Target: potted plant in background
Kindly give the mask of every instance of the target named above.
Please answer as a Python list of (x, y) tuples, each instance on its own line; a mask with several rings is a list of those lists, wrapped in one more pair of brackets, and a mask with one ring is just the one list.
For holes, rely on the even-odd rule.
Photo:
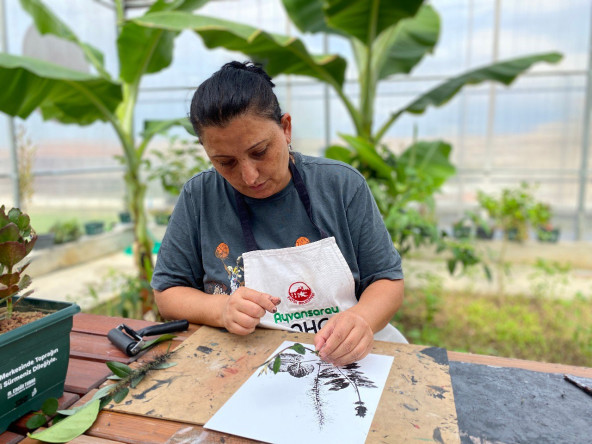
[(503, 230), (504, 238), (511, 241), (524, 242), (529, 236), (529, 228), (536, 230), (541, 226), (545, 226), (549, 221), (551, 217), (551, 213), (549, 205), (536, 201), (532, 188), (528, 183), (522, 182), (518, 187), (502, 189), (499, 198), (480, 191), (478, 193), (478, 201), (481, 207), (486, 213), (495, 226)]
[(476, 230), (476, 236), (478, 239), (489, 240), (493, 239), (495, 233), (493, 228), (485, 221), (484, 220), (482, 224), (477, 225)]
[(104, 222), (102, 221), (89, 221), (84, 224), (85, 233), (88, 235), (95, 235), (103, 233), (104, 229)]
[(28, 298), (32, 291), (22, 292), (31, 285), (31, 278), (24, 273), (29, 263), (22, 262), (32, 250), (37, 239), (37, 235), (30, 225), (30, 217), (14, 207), (7, 214), (3, 205), (0, 209), (0, 308), (2, 315), (0, 322), (0, 355), (3, 359), (0, 363), (0, 433), (4, 431), (11, 422), (30, 411), (39, 409), (48, 397), (62, 397), (69, 357), (70, 339), (69, 335), (72, 327), (72, 316), (81, 309), (74, 303), (51, 301)]
[(472, 231), (472, 227), (469, 220), (465, 217), (464, 217), (459, 220), (453, 224), (452, 229), (453, 227), (453, 237), (457, 239), (467, 239), (471, 237)]
[(536, 201), (533, 189), (527, 182), (522, 182), (519, 186), (512, 188), (503, 188), (498, 196), (492, 195), (479, 191), (477, 196), (481, 209), (486, 213), (491, 225), (503, 231), (499, 250), (493, 259), (497, 270), (498, 292), (501, 301), (505, 292), (504, 285), (504, 275), (509, 274), (509, 266), (506, 260), (507, 241), (522, 242), (528, 238), (530, 227), (538, 232), (540, 227), (548, 223), (551, 217), (550, 205)]
[(132, 222), (131, 219), (131, 213), (128, 211), (122, 211), (118, 213), (118, 216), (120, 223), (124, 224), (128, 224)]
[(168, 225), (169, 220), (171, 215), (170, 211), (159, 210), (157, 211), (153, 211), (154, 219), (154, 220), (157, 225), (164, 226)]
[(555, 226), (550, 223), (538, 226), (536, 231), (537, 239), (542, 242), (557, 243), (560, 237), (560, 228)]
[(481, 216), (478, 212), (472, 211), (466, 211), (463, 217), (452, 225), (453, 231), (453, 237), (457, 239), (468, 239), (474, 236), (478, 239), (482, 239), (491, 240), (494, 235), (494, 230), (486, 219)]
[(64, 243), (78, 240), (82, 235), (82, 231), (78, 222), (74, 219), (62, 222), (59, 221), (53, 224), (49, 231), (49, 232), (54, 234), (54, 240), (55, 244), (60, 244)]
[(37, 251), (41, 249), (52, 248), (55, 244), (55, 233), (49, 232), (45, 233), (42, 233), (37, 235), (37, 240), (35, 244), (36, 248)]
[[(155, 223), (162, 226), (168, 225), (172, 209), (186, 181), (199, 172), (208, 169), (211, 165), (204, 152), (202, 147), (197, 143), (197, 139), (190, 140), (182, 139), (177, 135), (167, 135), (169, 145), (163, 149), (155, 149), (150, 151), (151, 157), (145, 159), (144, 165), (148, 173), (148, 180), (158, 180), (168, 196), (168, 209), (151, 210)], [(146, 132), (153, 122), (147, 121), (146, 126)]]
[(552, 211), (549, 204), (541, 203), (539, 202), (533, 206), (530, 210), (529, 216), (535, 230), (537, 239), (542, 242), (549, 242), (554, 243), (558, 242), (560, 234), (560, 228), (555, 226), (551, 223)]

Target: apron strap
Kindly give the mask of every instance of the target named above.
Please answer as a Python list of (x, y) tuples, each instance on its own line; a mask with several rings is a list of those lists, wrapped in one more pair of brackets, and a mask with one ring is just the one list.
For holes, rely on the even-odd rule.
[[(234, 188), (235, 199), (244, 239), (246, 245), (247, 251), (259, 250), (252, 229), (248, 208), (243, 195)], [(303, 180), (293, 161), (290, 159), (289, 166), (295, 187), (300, 199), (304, 206), (310, 220), (314, 227), (319, 231), (321, 238), (327, 238), (328, 236), (314, 221), (312, 213), (312, 208), (310, 198)]]
[(238, 213), (239, 217), (244, 240), (246, 245), (247, 251), (254, 251), (259, 249), (256, 242), (252, 229), (247, 205), (242, 194), (235, 189), (234, 188), (235, 199), (237, 206)]
[(295, 187), (298, 193), (299, 197), (305, 208), (308, 216), (311, 222), (315, 228), (319, 231), (321, 238), (325, 238), (330, 237), (315, 223), (312, 212), (312, 207), (311, 203), (310, 198), (303, 180), (293, 161), (290, 159), (289, 166), (290, 170), (292, 174)]

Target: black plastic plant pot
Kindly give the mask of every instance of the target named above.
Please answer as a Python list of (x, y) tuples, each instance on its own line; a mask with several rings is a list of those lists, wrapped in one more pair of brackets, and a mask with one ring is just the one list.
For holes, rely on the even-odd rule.
[(455, 226), (457, 227), (453, 227), (453, 234), (454, 238), (459, 239), (466, 239), (470, 238), (471, 232), (471, 227), (465, 226)]
[(4, 432), (11, 423), (31, 411), (39, 410), (46, 399), (62, 397), (70, 353), (70, 333), (73, 323), (73, 316), (80, 311), (80, 307), (73, 303), (26, 298), (14, 308), (19, 311), (41, 311), (51, 313), (44, 317), (0, 335), (0, 433)]
[(489, 240), (493, 239), (494, 234), (494, 230), (493, 229), (487, 230), (485, 228), (478, 226), (476, 230), (476, 236), (478, 239), (482, 239)]
[(163, 226), (168, 225), (171, 215), (167, 213), (156, 213), (154, 217), (156, 224), (159, 225)]
[(84, 224), (85, 229), (85, 233), (88, 235), (94, 235), (102, 233), (104, 230), (104, 222), (100, 221), (91, 221), (93, 222), (88, 222)]
[(548, 228), (540, 228), (537, 232), (537, 239), (542, 242), (556, 243), (559, 239), (560, 235), (560, 229), (558, 228), (546, 229)]
[(119, 219), (121, 223), (131, 223), (131, 214), (128, 212), (120, 212), (119, 215)]
[(55, 234), (53, 233), (42, 233), (44, 234), (39, 234), (37, 240), (35, 244), (35, 250), (50, 248), (55, 245)]
[(519, 234), (519, 232), (517, 228), (510, 228), (506, 231), (507, 239), (510, 241), (516, 242), (520, 242), (521, 240)]

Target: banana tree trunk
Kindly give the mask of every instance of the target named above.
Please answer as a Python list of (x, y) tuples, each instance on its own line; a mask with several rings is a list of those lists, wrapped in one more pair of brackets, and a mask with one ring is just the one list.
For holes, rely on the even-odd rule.
[[(134, 235), (133, 254), (135, 266), (138, 271), (138, 276), (141, 282), (149, 283), (152, 277), (154, 267), (152, 257), (152, 249), (153, 245), (148, 232), (145, 204), (146, 185), (141, 182), (138, 171), (131, 170), (126, 173), (125, 180), (129, 197), (129, 208), (133, 223)], [(142, 313), (145, 314), (154, 309), (153, 293), (142, 285), (141, 296)]]

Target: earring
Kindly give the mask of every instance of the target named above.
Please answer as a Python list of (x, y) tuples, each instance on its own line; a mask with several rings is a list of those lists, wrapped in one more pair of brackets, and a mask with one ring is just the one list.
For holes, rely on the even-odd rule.
[(289, 151), (292, 151), (293, 149), (291, 144), (289, 141), (288, 145)]

